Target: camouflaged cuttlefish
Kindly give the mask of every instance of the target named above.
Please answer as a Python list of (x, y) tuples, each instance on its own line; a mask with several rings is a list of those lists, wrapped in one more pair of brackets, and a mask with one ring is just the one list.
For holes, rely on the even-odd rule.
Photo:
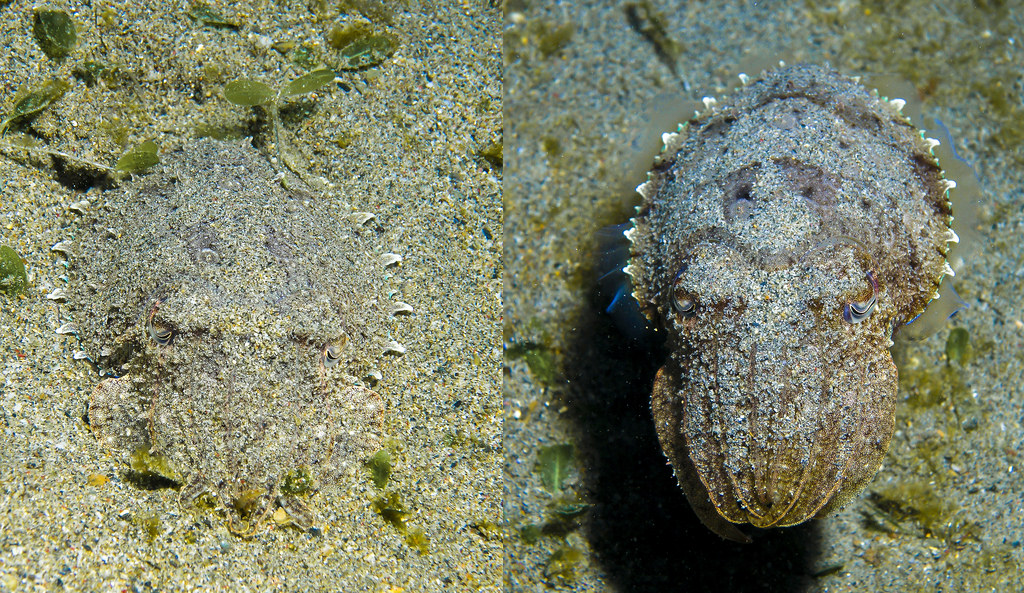
[(85, 213), (73, 242), (60, 248), (69, 254), (71, 279), (66, 297), (83, 349), (75, 358), (90, 358), (106, 377), (93, 392), (87, 417), (100, 442), (135, 471), (160, 475), (180, 483), (179, 503), (187, 507), (206, 493), (225, 514), (232, 532), (251, 535), (279, 507), (301, 529), (316, 522), (305, 501), (312, 490), (358, 468), (378, 444), (384, 401), (359, 378), (380, 375), (374, 366), (386, 350), (401, 352), (399, 343), (384, 340), (396, 322), (391, 314), (412, 310), (408, 304), (388, 300), (385, 268), (402, 258), (383, 251), (369, 213), (338, 217), (328, 201), (297, 190), (285, 190), (268, 162), (247, 143), (226, 143), (207, 139), (189, 142), (169, 154), (155, 171), (108, 195)]
[(639, 191), (643, 201), (626, 235), (632, 244), (627, 272), (641, 310), (666, 333), (670, 356), (656, 376), (651, 405), (660, 442), (691, 505), (706, 525), (729, 540), (750, 541), (733, 523), (765, 527), (793, 525), (835, 511), (856, 496), (877, 471), (893, 434), (897, 373), (889, 351), (894, 330), (916, 318), (935, 297), (942, 278), (953, 273), (946, 261), (950, 243), (956, 241), (948, 192), (956, 183), (946, 179), (931, 150), (938, 142), (925, 137), (901, 112), (904, 101), (886, 99), (826, 67), (800, 64), (760, 74), (726, 100), (705, 99), (705, 110), (664, 137), (664, 149)]

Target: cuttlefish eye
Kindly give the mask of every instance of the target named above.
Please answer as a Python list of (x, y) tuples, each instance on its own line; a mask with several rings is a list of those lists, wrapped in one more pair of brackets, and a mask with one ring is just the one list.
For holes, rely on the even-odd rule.
[(680, 284), (680, 278), (687, 269), (685, 265), (677, 274), (672, 292), (672, 307), (685, 319), (692, 318), (696, 312), (696, 302), (693, 296), (684, 288)]
[(688, 295), (677, 293), (673, 296), (672, 304), (675, 310), (683, 316), (683, 318), (690, 318), (694, 316), (696, 312), (696, 303)]
[(340, 359), (342, 350), (341, 346), (337, 344), (327, 344), (324, 349), (321, 359), (324, 366), (328, 368), (335, 366)]
[(156, 322), (152, 322), (148, 324), (148, 332), (151, 338), (159, 345), (164, 346), (168, 345), (172, 341), (174, 334), (173, 330)]
[(871, 315), (877, 304), (878, 284), (873, 274), (870, 270), (866, 275), (871, 284), (872, 290), (872, 294), (869, 299), (862, 301), (857, 301), (849, 303), (845, 306), (842, 314), (844, 321), (852, 324), (861, 322)]

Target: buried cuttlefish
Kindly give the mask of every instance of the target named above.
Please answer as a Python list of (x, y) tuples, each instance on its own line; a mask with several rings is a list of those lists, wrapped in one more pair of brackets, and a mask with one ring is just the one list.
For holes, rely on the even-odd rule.
[(387, 337), (398, 322), (393, 315), (411, 311), (410, 305), (388, 299), (387, 276), (400, 256), (382, 251), (371, 215), (356, 213), (343, 220), (321, 199), (281, 186), (268, 162), (247, 144), (198, 139), (169, 154), (154, 173), (139, 178), (88, 209), (73, 241), (59, 245), (70, 259), (69, 301), (74, 327), (84, 350), (75, 357), (91, 359), (106, 377), (92, 393), (87, 420), (100, 441), (134, 469), (158, 474), (180, 483), (179, 504), (189, 506), (205, 494), (224, 512), (232, 532), (251, 535), (271, 513), (281, 508), (298, 528), (310, 528), (316, 521), (305, 501), (315, 485), (332, 481), (360, 466), (378, 444), (384, 408), (382, 399), (361, 380), (381, 375), (375, 366), (385, 353), (401, 354), (405, 348)]

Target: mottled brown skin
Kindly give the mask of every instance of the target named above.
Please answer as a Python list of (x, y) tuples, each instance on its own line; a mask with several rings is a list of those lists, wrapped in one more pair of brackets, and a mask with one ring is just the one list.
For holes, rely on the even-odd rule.
[(876, 473), (893, 434), (897, 373), (889, 351), (893, 330), (915, 318), (933, 298), (946, 268), (947, 241), (952, 241), (948, 187), (927, 142), (896, 107), (829, 69), (799, 64), (768, 73), (689, 122), (679, 134), (666, 135), (666, 148), (640, 191), (644, 199), (630, 232), (632, 258), (628, 270), (640, 308), (666, 332), (670, 355), (654, 382), (652, 408), (660, 442), (691, 505), (708, 527), (729, 540), (750, 541), (733, 523), (770, 527), (794, 525), (835, 511), (856, 496)]

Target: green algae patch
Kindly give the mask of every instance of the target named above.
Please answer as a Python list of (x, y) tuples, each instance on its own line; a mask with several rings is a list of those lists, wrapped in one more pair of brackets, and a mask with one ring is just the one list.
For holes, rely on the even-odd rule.
[(425, 555), (429, 553), (429, 539), (422, 528), (416, 528), (409, 531), (405, 536), (405, 540), (408, 545), (419, 553), (419, 555)]
[(0, 246), (0, 291), (12, 297), (24, 291), (28, 285), (27, 273), (23, 262), (21, 258), (15, 250), (6, 245)]
[(574, 24), (566, 23), (551, 28), (546, 23), (540, 22), (537, 27), (537, 48), (545, 58), (549, 58), (564, 49), (570, 44), (575, 32)]
[(508, 360), (523, 359), (534, 376), (543, 383), (548, 384), (555, 380), (556, 370), (556, 365), (554, 356), (551, 350), (544, 345), (532, 342), (515, 342), (505, 347), (505, 354)]
[(405, 532), (407, 522), (411, 513), (407, 508), (397, 492), (392, 491), (374, 500), (371, 504), (372, 510), (377, 513), (387, 522), (400, 531)]
[(583, 561), (583, 554), (578, 550), (567, 545), (556, 550), (549, 556), (544, 569), (543, 575), (547, 584), (558, 586), (571, 586), (575, 582), (577, 571)]
[(180, 477), (164, 456), (151, 454), (148, 445), (139, 446), (132, 454), (130, 461), (130, 469), (126, 470), (123, 476), (124, 481), (141, 490), (155, 490), (180, 487), (181, 483)]
[(148, 543), (152, 544), (163, 531), (163, 525), (161, 519), (155, 514), (145, 514), (137, 517), (136, 522), (145, 534)]
[(152, 140), (148, 140), (134, 147), (125, 153), (117, 162), (114, 167), (115, 171), (125, 173), (138, 173), (155, 165), (159, 162), (159, 158), (157, 154), (158, 146)]
[(971, 360), (973, 353), (970, 341), (969, 332), (964, 328), (958, 327), (952, 329), (949, 334), (945, 346), (945, 351), (948, 365), (955, 361), (962, 366), (967, 364)]
[(33, 33), (42, 51), (51, 59), (61, 59), (69, 55), (76, 45), (78, 40), (76, 28), (71, 18), (64, 11), (39, 8), (35, 10), (33, 22)]
[(384, 489), (388, 482), (392, 471), (392, 467), (390, 453), (386, 450), (381, 450), (376, 453), (366, 462), (366, 466), (370, 473), (374, 485), (379, 489)]
[(476, 154), (481, 158), (494, 170), (501, 170), (503, 167), (503, 141), (495, 141), (482, 149)]
[(551, 492), (560, 492), (571, 469), (573, 450), (572, 444), (558, 444), (540, 448), (538, 452), (537, 470), (540, 474), (544, 486)]
[(304, 496), (309, 494), (313, 489), (313, 480), (308, 468), (301, 467), (286, 474), (282, 482), (281, 489), (282, 494), (288, 496)]

